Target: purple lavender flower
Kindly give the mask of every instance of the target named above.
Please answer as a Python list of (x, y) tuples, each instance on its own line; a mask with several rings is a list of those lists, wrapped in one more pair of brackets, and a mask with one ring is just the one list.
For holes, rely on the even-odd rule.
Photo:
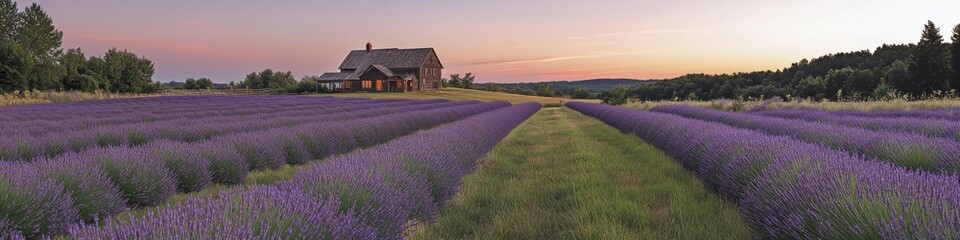
[(197, 191), (209, 185), (212, 181), (213, 175), (211, 172), (211, 161), (199, 154), (196, 147), (186, 143), (166, 140), (161, 140), (149, 144), (146, 148), (148, 158), (159, 158), (163, 162), (165, 167), (171, 171), (176, 177), (178, 185), (178, 192), (190, 192)]
[(74, 203), (70, 196), (59, 183), (43, 176), (35, 168), (19, 163), (8, 163), (0, 162), (0, 223), (0, 235), (22, 235), (28, 238), (36, 238), (46, 234), (56, 234), (63, 233), (69, 225), (79, 220), (78, 210), (74, 207)]
[(625, 132), (634, 134), (671, 154), (687, 168), (696, 172), (698, 177), (714, 190), (738, 203), (745, 218), (755, 228), (759, 238), (834, 239), (952, 239), (960, 237), (960, 185), (955, 174), (947, 175), (908, 170), (902, 167), (800, 141), (786, 136), (775, 136), (716, 123), (690, 119), (670, 114), (633, 110), (596, 104), (570, 102), (566, 106), (603, 121)]
[(864, 129), (820, 123), (728, 112), (689, 106), (662, 106), (651, 109), (651, 111), (674, 114), (695, 119), (718, 122), (741, 128), (752, 129), (774, 135), (789, 136), (811, 143), (818, 144), (835, 149), (848, 151), (895, 163), (908, 168), (937, 172), (960, 172), (960, 142), (939, 138), (933, 138), (915, 134), (896, 132), (877, 132)]
[(119, 188), (128, 205), (135, 206), (155, 206), (176, 192), (177, 186), (177, 181), (173, 172), (166, 168), (162, 159), (148, 157), (148, 153), (143, 149), (139, 148), (112, 147), (108, 148), (94, 148), (82, 153), (81, 157), (87, 159), (89, 164), (101, 164), (107, 175)]
[(118, 213), (124, 209), (125, 201), (116, 185), (111, 181), (102, 168), (102, 164), (90, 163), (74, 154), (69, 154), (53, 159), (38, 159), (34, 164), (42, 176), (48, 179), (53, 179), (62, 184), (64, 188), (71, 196), (82, 220), (88, 223)]

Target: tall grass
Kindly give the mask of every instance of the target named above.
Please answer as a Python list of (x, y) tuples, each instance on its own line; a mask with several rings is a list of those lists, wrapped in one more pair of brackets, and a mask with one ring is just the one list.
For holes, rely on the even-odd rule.
[(70, 91), (65, 92), (49, 91), (28, 90), (26, 91), (16, 91), (9, 93), (0, 93), (0, 106), (20, 105), (29, 104), (56, 103), (90, 100), (94, 100), (115, 98), (134, 97), (143, 95), (131, 94), (123, 94), (104, 92), (99, 90), (93, 93)]

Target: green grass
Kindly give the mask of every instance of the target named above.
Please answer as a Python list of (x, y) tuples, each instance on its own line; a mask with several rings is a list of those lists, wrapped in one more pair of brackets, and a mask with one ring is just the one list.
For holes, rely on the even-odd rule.
[(412, 231), (409, 239), (746, 239), (751, 237), (750, 231), (740, 216), (736, 206), (724, 200), (704, 187), (691, 172), (687, 171), (667, 155), (636, 137), (623, 134), (602, 123), (565, 108), (548, 108), (541, 111), (513, 132), (493, 150), (477, 172), (466, 177), (460, 193), (450, 204), (442, 209), (438, 221)]
[(445, 88), (441, 90), (429, 92), (386, 93), (344, 93), (322, 94), (320, 96), (349, 97), (382, 98), (420, 99), (438, 99), (461, 100), (498, 101), (504, 101), (513, 103), (536, 102), (546, 105), (559, 106), (563, 103), (573, 101), (599, 102), (595, 100), (575, 100), (562, 98), (531, 96), (487, 91), (453, 88)]

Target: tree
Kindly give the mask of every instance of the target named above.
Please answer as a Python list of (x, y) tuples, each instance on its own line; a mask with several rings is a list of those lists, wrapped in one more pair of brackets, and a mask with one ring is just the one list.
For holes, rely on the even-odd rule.
[(195, 79), (191, 78), (190, 78), (186, 80), (182, 87), (184, 89), (199, 89), (197, 86), (197, 82)]
[(78, 48), (76, 49), (69, 49), (60, 59), (60, 64), (64, 70), (64, 74), (61, 82), (66, 90), (71, 90), (88, 92), (92, 92), (96, 90), (100, 84), (98, 75), (88, 69), (87, 59), (84, 53)]
[(10, 0), (0, 0), (0, 40), (4, 39), (11, 40), (15, 39), (17, 31), (21, 24), (21, 19), (18, 12), (17, 3)]
[(953, 34), (951, 40), (952, 40), (951, 49), (952, 60), (953, 78), (952, 83), (953, 89), (960, 89), (960, 23), (953, 28)]
[(587, 89), (581, 87), (577, 87), (574, 91), (571, 97), (575, 99), (588, 99), (592, 98), (592, 94), (586, 90)]
[(152, 83), (152, 77), (154, 73), (154, 66), (152, 61), (138, 56), (125, 50), (119, 51), (115, 49), (111, 49), (103, 57), (103, 76), (105, 81), (109, 82), (111, 91), (116, 92), (125, 92), (140, 93), (153, 88)]
[(29, 52), (13, 41), (5, 39), (0, 39), (0, 92), (24, 91), (28, 89), (28, 73), (34, 64), (33, 60), (30, 56)]
[(30, 75), (31, 88), (38, 89), (57, 89), (61, 87), (60, 79), (64, 76), (64, 71), (57, 61), (62, 53), (61, 45), (63, 33), (55, 28), (52, 20), (43, 10), (38, 4), (34, 3), (25, 9), (19, 16), (21, 26), (17, 27), (17, 32), (15, 38), (19, 44), (31, 53), (37, 65), (31, 70)]
[(196, 85), (197, 89), (213, 89), (214, 87), (214, 85), (211, 79), (203, 77), (205, 78), (202, 78), (196, 79)]
[(939, 30), (932, 21), (928, 21), (924, 28), (921, 40), (914, 50), (909, 67), (910, 73), (910, 81), (917, 87), (904, 92), (914, 97), (939, 90), (948, 90), (950, 87), (948, 68), (949, 70), (947, 51), (943, 42), (943, 38)]
[(537, 94), (538, 96), (549, 97), (553, 97), (556, 95), (555, 94), (550, 85), (551, 84), (547, 84), (543, 83), (545, 84), (540, 84), (539, 89), (538, 87)]
[(308, 76), (304, 76), (298, 83), (292, 85), (287, 89), (289, 93), (300, 93), (298, 94), (306, 93), (325, 92), (329, 92), (326, 88), (321, 86), (318, 84), (319, 76), (313, 75)]
[(898, 90), (900, 92), (911, 92), (915, 91), (916, 86), (910, 83), (909, 59), (905, 61), (903, 60), (898, 60), (894, 62), (888, 67), (883, 71), (883, 78), (887, 85), (894, 89)]
[(468, 89), (473, 89), (474, 85), (475, 76), (471, 73), (467, 72), (463, 77), (460, 77), (460, 74), (451, 74), (449, 79), (445, 79), (441, 80), (446, 84), (444, 86), (454, 87)]
[(618, 85), (610, 90), (603, 92), (600, 96), (604, 104), (615, 105), (621, 105), (626, 104), (627, 100), (626, 93), (627, 88), (622, 85)]

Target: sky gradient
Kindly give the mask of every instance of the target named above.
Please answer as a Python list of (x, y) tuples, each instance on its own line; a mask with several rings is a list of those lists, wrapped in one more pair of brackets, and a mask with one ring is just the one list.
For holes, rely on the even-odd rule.
[(80, 47), (88, 55), (101, 55), (109, 48), (127, 49), (155, 61), (155, 81), (181, 81), (190, 77), (210, 77), (216, 82), (240, 81), (248, 73), (268, 68), (293, 71), (296, 76), (316, 75), (335, 70), (350, 49), (362, 49), (368, 41), (376, 48), (396, 47), (401, 48), (434, 47), (445, 67), (443, 74), (473, 72), (479, 82), (526, 82), (550, 80), (576, 80), (596, 78), (630, 78), (645, 79), (668, 78), (690, 73), (724, 73), (779, 69), (799, 60), (842, 51), (871, 50), (884, 43), (916, 43), (925, 22), (933, 20), (946, 36), (960, 20), (960, 0), (899, 1), (895, 0), (795, 1), (707, 0), (671, 1), (581, 1), (567, 0), (545, 1), (513, 0), (460, 1), (438, 0), (374, 1), (233, 1), (219, 0), (203, 1), (41, 0), (37, 1), (17, 1), (21, 8), (33, 2), (40, 3), (64, 34), (64, 48)]

